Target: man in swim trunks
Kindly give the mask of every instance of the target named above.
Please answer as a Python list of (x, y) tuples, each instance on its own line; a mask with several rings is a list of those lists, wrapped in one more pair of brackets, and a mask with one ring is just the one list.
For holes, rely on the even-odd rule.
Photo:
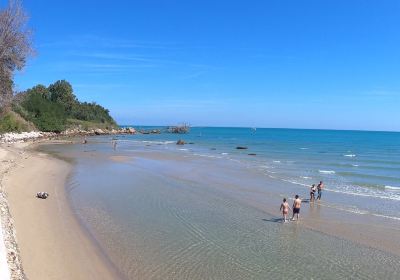
[(317, 200), (321, 200), (322, 192), (322, 191), (324, 187), (324, 185), (322, 181), (321, 180), (317, 187), (318, 193), (318, 195)]
[(284, 223), (285, 222), (287, 221), (287, 217), (290, 207), (286, 199), (287, 198), (284, 198), (282, 203), (280, 207), (280, 211), (282, 211), (283, 219)]
[(294, 220), (294, 216), (296, 215), (296, 220), (299, 220), (299, 216), (300, 212), (301, 202), (302, 202), (300, 198), (299, 199), (299, 195), (296, 195), (295, 198), (293, 205), (293, 213), (292, 220)]

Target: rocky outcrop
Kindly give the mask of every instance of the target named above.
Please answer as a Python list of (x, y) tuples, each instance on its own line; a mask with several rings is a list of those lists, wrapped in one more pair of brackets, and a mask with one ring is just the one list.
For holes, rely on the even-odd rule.
[(39, 139), (44, 138), (51, 138), (57, 136), (57, 134), (56, 133), (48, 132), (40, 132), (32, 131), (32, 132), (12, 133), (7, 133), (0, 135), (0, 143), (6, 143), (23, 142), (31, 140)]
[(239, 146), (237, 147), (236, 148), (236, 149), (243, 150), (248, 149), (248, 148), (243, 146)]
[(69, 129), (66, 130), (61, 133), (60, 134), (60, 135), (67, 136), (82, 136), (103, 135), (112, 135), (131, 134), (135, 134), (138, 132), (132, 127), (123, 127), (125, 128), (113, 129), (97, 129), (85, 130), (77, 128)]
[(158, 129), (154, 129), (152, 130), (139, 130), (138, 133), (143, 134), (159, 134), (162, 132)]
[[(37, 132), (37, 131), (17, 133), (7, 133), (0, 135), (0, 143), (9, 143), (30, 141), (34, 140), (43, 139), (53, 139), (59, 137), (89, 136), (100, 135), (121, 135), (144, 134), (159, 134), (162, 132), (158, 129), (148, 130), (141, 130), (137, 131), (134, 127), (122, 127), (124, 128), (112, 129), (99, 129), (101, 128), (86, 130), (79, 128), (70, 128), (60, 133), (46, 132)], [(186, 143), (180, 139), (181, 143), (178, 145), (182, 145)], [(193, 144), (192, 142), (188, 144)]]

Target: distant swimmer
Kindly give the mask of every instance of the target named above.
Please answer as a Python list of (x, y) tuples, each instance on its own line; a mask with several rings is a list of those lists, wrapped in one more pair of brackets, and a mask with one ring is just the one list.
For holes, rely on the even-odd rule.
[(86, 137), (86, 135), (82, 141), (82, 144), (87, 144), (88, 142)]
[(117, 141), (115, 140), (113, 140), (112, 143), (114, 151), (116, 150), (117, 146)]
[(317, 189), (316, 188), (315, 184), (312, 184), (311, 188), (310, 189), (310, 202), (313, 201), (315, 201), (315, 194)]
[(321, 200), (322, 195), (322, 191), (324, 187), (324, 185), (322, 181), (320, 181), (320, 182), (317, 186), (318, 193), (317, 200)]
[(296, 215), (296, 220), (299, 220), (300, 211), (301, 203), (302, 202), (300, 198), (299, 199), (299, 195), (296, 195), (295, 198), (293, 205), (293, 213), (292, 220), (294, 220), (294, 216)]
[(288, 221), (287, 220), (287, 216), (289, 212), (290, 208), (291, 209), (288, 203), (286, 198), (284, 198), (282, 203), (280, 207), (280, 211), (282, 211), (283, 219), (284, 222)]

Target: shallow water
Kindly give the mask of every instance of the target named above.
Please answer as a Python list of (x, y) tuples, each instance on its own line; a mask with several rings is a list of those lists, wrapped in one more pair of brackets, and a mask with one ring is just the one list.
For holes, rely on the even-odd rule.
[[(361, 246), (352, 242), (308, 230), (295, 222), (283, 224), (278, 219), (243, 199), (251, 197), (262, 201), (266, 198), (276, 196), (278, 201), (285, 195), (309, 190), (302, 186), (290, 183), (291, 178), (283, 177), (276, 180), (269, 178), (261, 164), (269, 164), (296, 161), (294, 157), (277, 154), (273, 159), (247, 156), (231, 147), (239, 143), (221, 145), (197, 142), (196, 144), (178, 147), (170, 140), (177, 135), (146, 135), (150, 140), (141, 135), (137, 138), (125, 137), (119, 142), (117, 151), (112, 150), (109, 137), (92, 138), (90, 145), (54, 145), (45, 148), (74, 159), (76, 168), (71, 177), (69, 189), (75, 210), (111, 260), (130, 279), (289, 279), (398, 279), (400, 258), (378, 250)], [(367, 196), (355, 196), (340, 192), (326, 192), (326, 204), (335, 207), (359, 211), (353, 204), (354, 198), (371, 204), (367, 211), (379, 214), (381, 201), (393, 207), (387, 215), (395, 216), (398, 209), (389, 197), (384, 199)], [(286, 169), (279, 170), (271, 174), (286, 174)], [(218, 150), (210, 150), (208, 145), (215, 146)]]
[[(136, 144), (155, 145), (161, 149), (176, 150), (182, 153), (191, 153), (200, 157), (223, 158), (239, 161), (254, 169), (259, 169), (268, 177), (276, 178), (296, 185), (306, 193), (310, 185), (323, 179), (327, 192), (343, 194), (335, 203), (340, 203), (342, 198), (361, 211), (365, 211), (375, 214), (400, 219), (400, 133), (388, 132), (313, 130), (281, 129), (258, 129), (254, 131), (248, 128), (193, 128), (190, 134), (177, 136), (172, 134), (128, 136), (121, 138), (120, 147), (128, 149)], [(179, 137), (188, 142), (194, 142), (195, 144), (177, 148), (174, 144)], [(247, 146), (248, 150), (235, 150), (236, 146)], [(372, 203), (364, 199), (372, 197)], [(248, 156), (252, 152), (257, 156)]]

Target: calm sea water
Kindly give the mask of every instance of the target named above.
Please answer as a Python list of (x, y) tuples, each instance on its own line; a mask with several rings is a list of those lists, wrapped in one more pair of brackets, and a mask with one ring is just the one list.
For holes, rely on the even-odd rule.
[[(398, 207), (400, 199), (400, 133), (386, 132), (314, 130), (280, 129), (258, 129), (254, 130), (249, 128), (193, 128), (189, 134), (178, 136), (172, 134), (150, 135), (137, 135), (121, 139), (135, 142), (150, 143), (160, 143), (169, 145), (172, 150), (186, 149), (199, 156), (220, 157), (239, 160), (257, 169), (261, 169), (267, 176), (308, 188), (313, 183), (317, 183), (321, 180), (325, 182), (327, 192), (346, 194), (346, 203), (351, 203), (355, 211), (366, 211), (380, 215), (386, 215), (395, 219), (400, 219), (400, 207)], [(194, 142), (195, 146), (175, 147), (176, 140), (181, 138), (187, 142)], [(366, 205), (362, 197), (372, 197), (375, 203)], [(247, 146), (248, 150), (235, 150), (236, 146)], [(247, 156), (254, 152), (256, 156)]]
[[(400, 219), (400, 133), (343, 131), (228, 128), (192, 128), (189, 134), (130, 135), (116, 137), (118, 143), (116, 152), (112, 148), (110, 136), (92, 137), (87, 145), (56, 145), (45, 148), (75, 160), (75, 170), (71, 177), (69, 187), (72, 203), (79, 216), (114, 264), (130, 279), (285, 279), (289, 278), (302, 279), (398, 279), (400, 257), (306, 229), (293, 223), (282, 224), (272, 215), (247, 202), (243, 198), (255, 198), (260, 201), (276, 196), (278, 204), (282, 196), (292, 196), (296, 193), (308, 197), (309, 184), (324, 180), (326, 187), (323, 198), (324, 205), (354, 215), (368, 215), (398, 223)], [(189, 143), (181, 147), (175, 144), (179, 138)], [(236, 146), (246, 146), (248, 150), (237, 150)]]

